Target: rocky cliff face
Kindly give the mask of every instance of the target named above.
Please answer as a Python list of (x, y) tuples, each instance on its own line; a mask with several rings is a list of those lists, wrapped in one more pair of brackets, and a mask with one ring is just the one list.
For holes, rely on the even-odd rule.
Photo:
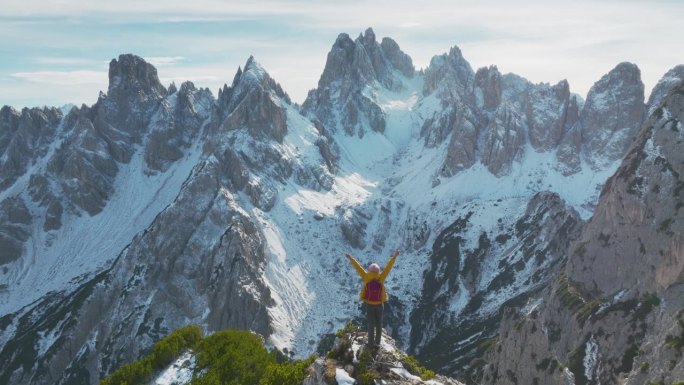
[[(522, 216), (518, 218), (500, 218), (493, 228), (483, 228), (472, 223), (483, 210), (477, 206), (446, 228), (435, 240), (430, 257), (430, 264), (425, 275), (421, 300), (412, 315), (411, 351), (418, 351), (421, 358), (434, 367), (444, 368), (451, 372), (463, 373), (472, 359), (481, 353), (479, 346), (495, 335), (498, 329), (497, 320), (507, 306), (522, 307), (538, 290), (546, 285), (565, 259), (563, 253), (572, 240), (577, 238), (582, 222), (575, 211), (565, 205), (558, 195), (541, 192), (531, 200)], [(501, 202), (502, 206), (516, 202)]]
[[(73, 215), (80, 209), (97, 218), (120, 186), (116, 175), (133, 172), (150, 175), (172, 173), (174, 162), (196, 161), (174, 198), (141, 233), (136, 234), (107, 270), (95, 276), (79, 277), (73, 290), (49, 293), (41, 300), (3, 318), (2, 383), (96, 383), (100, 376), (137, 357), (159, 337), (187, 322), (201, 322), (214, 331), (226, 327), (250, 329), (268, 336), (272, 329), (266, 307), (274, 304), (263, 276), (266, 265), (265, 240), (254, 220), (241, 207), (251, 204), (268, 211), (278, 197), (272, 182), (290, 179), (318, 188), (328, 183), (322, 157), (317, 168), (302, 164), (278, 147), (286, 134), (288, 98), (251, 57), (230, 88), (225, 89), (216, 105), (208, 90), (198, 90), (190, 83), (185, 83), (169, 97), (157, 99), (164, 91), (155, 84), (156, 72), (138, 57), (112, 61), (110, 95), (102, 96), (94, 108), (73, 109), (65, 119), (64, 141), (47, 163), (44, 172), (31, 176), (30, 195), (38, 205), (32, 213), (20, 198), (6, 198), (2, 204), (3, 242), (10, 252), (3, 260), (4, 264), (22, 257), (22, 241), (29, 239), (28, 225), (47, 207), (45, 227), (58, 230), (60, 217), (52, 218), (52, 203), (66, 202)], [(146, 113), (120, 123), (125, 129), (118, 130), (106, 117), (118, 116), (127, 103), (151, 103)], [(144, 170), (130, 170), (127, 162), (148, 165)], [(139, 100), (133, 101), (122, 90), (127, 89)], [(135, 148), (137, 141), (145, 144), (144, 151)], [(140, 96), (147, 85), (151, 94)], [(136, 64), (142, 68), (131, 68), (126, 63)], [(116, 131), (119, 140), (111, 140)]]
[(644, 98), (644, 87), (640, 77), (640, 72), (636, 65), (629, 63), (621, 63), (598, 81), (590, 90), (578, 121), (571, 129), (571, 133), (562, 143), (558, 158), (564, 168), (565, 173), (577, 172), (580, 168), (582, 159), (594, 168), (606, 166), (622, 158), (626, 150), (631, 144), (638, 129), (643, 121), (643, 116), (645, 111)]
[(393, 90), (403, 89), (405, 79), (413, 77), (415, 71), (411, 60), (392, 39), (384, 38), (381, 43), (377, 42), (374, 31), (369, 28), (354, 41), (346, 34), (340, 34), (328, 55), (325, 68), (321, 76), (317, 89), (311, 91), (303, 105), (303, 111), (308, 115), (320, 121), (327, 130), (341, 130), (350, 135), (363, 136), (368, 128), (373, 131), (384, 132), (386, 125), (385, 117), (381, 108), (363, 92), (365, 86), (375, 84)]
[(0, 109), (0, 153), (4, 155), (0, 159), (0, 189), (7, 189), (22, 175), (27, 171), (29, 164), (45, 156), (54, 140), (58, 127), (63, 116), (61, 111), (54, 108), (50, 109), (26, 108), (19, 112), (10, 107), (6, 106)]
[(577, 95), (572, 95), (567, 80), (554, 85), (534, 84), (514, 75), (501, 75), (495, 66), (479, 69), (475, 74), (456, 47), (448, 53), (434, 58), (425, 73), (425, 95), (435, 94), (443, 108), (436, 111), (423, 125), (422, 132), (427, 147), (437, 146), (450, 137), (448, 148), (441, 172), (443, 176), (450, 176), (467, 169), (479, 161), (497, 176), (508, 174), (514, 161), (520, 161), (528, 143), (536, 152), (556, 152), (558, 163), (556, 168), (566, 176), (582, 172), (584, 162), (596, 170), (608, 168), (623, 156), (643, 118), (644, 108), (643, 86), (638, 68), (634, 64), (622, 63), (593, 86), (583, 106)]
[(506, 316), (499, 333), (500, 339), (493, 347), (483, 378), (485, 383), (507, 384), (511, 383), (584, 384), (613, 383), (673, 383), (683, 378), (681, 355), (682, 286), (681, 219), (679, 212), (681, 185), (679, 178), (681, 161), (681, 121), (684, 116), (684, 74), (681, 66), (669, 71), (654, 91), (649, 108), (651, 114), (639, 131), (637, 137), (617, 172), (606, 182), (594, 215), (568, 249), (566, 266), (541, 297), (540, 307), (526, 312), (511, 312)]

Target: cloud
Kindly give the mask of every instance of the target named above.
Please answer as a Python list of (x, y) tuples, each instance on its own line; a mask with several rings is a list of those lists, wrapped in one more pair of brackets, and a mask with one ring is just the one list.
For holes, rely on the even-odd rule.
[(156, 67), (161, 66), (169, 66), (177, 64), (182, 61), (186, 60), (186, 58), (182, 56), (158, 56), (156, 57), (145, 57), (144, 59)]
[(408, 21), (410, 22), (405, 22), (401, 24), (401, 27), (404, 28), (409, 28), (420, 27), (422, 24), (418, 22)]
[(35, 63), (43, 64), (47, 65), (66, 66), (81, 66), (97, 64), (98, 62), (91, 59), (86, 58), (66, 57), (60, 57), (40, 56), (33, 59)]
[(74, 70), (76, 71), (47, 71), (25, 72), (19, 72), (11, 74), (11, 77), (16, 79), (34, 83), (38, 83), (54, 85), (62, 85), (66, 86), (73, 85), (100, 85), (104, 82), (106, 84), (108, 77), (108, 73), (104, 71)]
[[(242, 2), (218, 0), (165, 0), (112, 2), (65, 0), (26, 0), (5, 5), (0, 20), (0, 49), (4, 60), (0, 62), (0, 75), (33, 84), (42, 81), (63, 84), (71, 79), (83, 82), (87, 80), (68, 71), (54, 72), (55, 69), (90, 70), (92, 79), (105, 60), (126, 52), (138, 54), (160, 69), (159, 73), (165, 81), (190, 80), (212, 88), (230, 82), (237, 68), (252, 53), (296, 101), (302, 101), (308, 89), (315, 87), (324, 65), (327, 53), (339, 33), (346, 32), (353, 37), (371, 26), (379, 37), (391, 37), (411, 56), (417, 68), (425, 68), (433, 56), (446, 52), (457, 44), (474, 69), (496, 63), (502, 72), (514, 72), (533, 81), (554, 83), (567, 77), (573, 91), (584, 95), (595, 81), (621, 61), (632, 61), (640, 66), (647, 92), (667, 69), (680, 62), (684, 44), (680, 38), (680, 16), (684, 10), (684, 3), (659, 1), (565, 1), (531, 0), (511, 2), (493, 1), (432, 0), (423, 2), (405, 0), (347, 1), (343, 2), (291, 0)], [(0, 100), (13, 97), (8, 88), (0, 88)], [(106, 69), (102, 70), (100, 84), (106, 84)], [(55, 48), (45, 49), (48, 40), (54, 43)], [(35, 21), (42, 23), (39, 28), (29, 24)], [(93, 56), (82, 59), (85, 51)], [(97, 95), (94, 88), (88, 95)]]

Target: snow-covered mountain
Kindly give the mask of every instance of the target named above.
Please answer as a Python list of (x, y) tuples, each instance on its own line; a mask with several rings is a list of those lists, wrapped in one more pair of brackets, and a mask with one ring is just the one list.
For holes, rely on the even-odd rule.
[(391, 298), (387, 311), (390, 331), (400, 344), (432, 367), (464, 378), (483, 367), (470, 361), (486, 353), (480, 347), (498, 333), (507, 308), (530, 310), (568, 265), (568, 249), (590, 229), (601, 189), (620, 166), (646, 116), (655, 113), (676, 82), (671, 75), (658, 85), (647, 106), (637, 66), (623, 62), (597, 82), (584, 100), (571, 92), (569, 83), (534, 84), (514, 74), (502, 74), (493, 66), (473, 71), (457, 47), (432, 59), (429, 67), (416, 72), (411, 60), (391, 38), (378, 42), (370, 29), (354, 40), (342, 33), (334, 43), (318, 85), (300, 107), (292, 103), (282, 87), (251, 57), (216, 97), (186, 81), (180, 87), (160, 85), (155, 68), (135, 55), (122, 55), (110, 63), (109, 88), (93, 106), (15, 110), (4, 106), (0, 116), (0, 383), (93, 383), (122, 363), (137, 358), (160, 337), (186, 323), (198, 323), (210, 330), (236, 328), (256, 330), (272, 345), (297, 355), (312, 352), (323, 337), (360, 314), (357, 277), (342, 256), (348, 250), (364, 263), (383, 262), (396, 247), (403, 251), (388, 280)]
[(569, 247), (565, 266), (552, 284), (539, 294), (534, 307), (525, 312), (512, 311), (506, 314), (499, 331), (501, 338), (497, 349), (492, 349), (483, 370), (482, 383), (493, 384), (536, 383), (551, 384), (613, 384), (671, 384), (680, 382), (684, 376), (682, 345), (684, 334), (682, 277), (684, 269), (682, 247), (683, 216), (680, 212), (684, 183), (681, 178), (683, 159), (682, 151), (684, 108), (684, 66), (678, 66), (668, 72), (655, 88), (650, 98), (648, 115), (620, 168), (605, 184), (595, 213)]

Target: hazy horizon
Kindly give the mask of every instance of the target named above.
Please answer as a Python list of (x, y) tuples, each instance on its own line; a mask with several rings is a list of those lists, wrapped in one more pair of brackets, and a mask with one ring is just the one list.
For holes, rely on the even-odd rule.
[(585, 97), (590, 87), (620, 62), (629, 61), (639, 66), (647, 95), (666, 71), (678, 64), (684, 64), (684, 44), (679, 37), (680, 25), (679, 15), (684, 14), (684, 3), (675, 1), (579, 1), (570, 3), (530, 0), (513, 3), (490, 1), (472, 3), (456, 1), (433, 1), (418, 4), (406, 1), (349, 1), (344, 3), (297, 1), (262, 1), (245, 4), (215, 0), (199, 0), (190, 4), (177, 0), (140, 3), (129, 0), (108, 4), (81, 4), (74, 0), (55, 0), (51, 1), (28, 0), (3, 6), (0, 27), (0, 49), (4, 59), (0, 64), (0, 104), (21, 107), (94, 104), (100, 91), (107, 91), (109, 61), (124, 53), (138, 54), (157, 67), (159, 78), (165, 86), (190, 80), (198, 87), (208, 87), (215, 96), (222, 84), (231, 82), (237, 69), (252, 54), (296, 102), (302, 103), (309, 89), (315, 88), (324, 67), (327, 54), (340, 33), (348, 33), (353, 39), (369, 27), (374, 29), (378, 40), (391, 36), (412, 59), (417, 70), (427, 67), (431, 59), (457, 45), (474, 69), (495, 64), (502, 73), (514, 73), (536, 83), (555, 83), (567, 78), (572, 92)]

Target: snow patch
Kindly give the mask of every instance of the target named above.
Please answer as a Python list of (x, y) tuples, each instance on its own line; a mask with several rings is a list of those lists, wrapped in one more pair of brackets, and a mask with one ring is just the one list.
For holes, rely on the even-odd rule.
[[(0, 293), (0, 314), (12, 313), (40, 298), (50, 291), (58, 291), (77, 286), (90, 276), (108, 267), (136, 234), (145, 229), (164, 208), (173, 202), (183, 183), (199, 160), (202, 153), (199, 142), (187, 152), (184, 158), (172, 164), (166, 172), (153, 175), (145, 175), (144, 150), (137, 149), (129, 164), (119, 164), (120, 170), (114, 182), (113, 193), (102, 212), (94, 216), (83, 214), (76, 216), (65, 212), (62, 219), (62, 227), (57, 231), (43, 232), (42, 221), (34, 221), (32, 236), (27, 243), (23, 257), (7, 267), (7, 273), (0, 277), (9, 287)], [(14, 186), (28, 186), (28, 176), (45, 170), (48, 160), (60, 142), (56, 141), (45, 157), (23, 176), (23, 182), (19, 182)], [(24, 200), (32, 213), (41, 211), (27, 194), (23, 191)], [(2, 192), (1, 199), (13, 188)]]
[(406, 368), (400, 367), (402, 368), (390, 368), (390, 371), (403, 378), (413, 381), (419, 381), (423, 382), (421, 378), (412, 374), (405, 369)]
[(189, 384), (193, 377), (193, 374), (197, 365), (195, 356), (190, 350), (184, 353), (163, 371), (151, 382), (151, 385), (184, 385)]
[(336, 372), (335, 379), (338, 385), (352, 385), (356, 384), (356, 382), (345, 370), (340, 368), (336, 368)]
[(583, 362), (585, 377), (590, 381), (594, 380), (597, 376), (598, 358), (598, 345), (593, 335), (588, 341), (585, 347), (585, 354), (583, 360)]

